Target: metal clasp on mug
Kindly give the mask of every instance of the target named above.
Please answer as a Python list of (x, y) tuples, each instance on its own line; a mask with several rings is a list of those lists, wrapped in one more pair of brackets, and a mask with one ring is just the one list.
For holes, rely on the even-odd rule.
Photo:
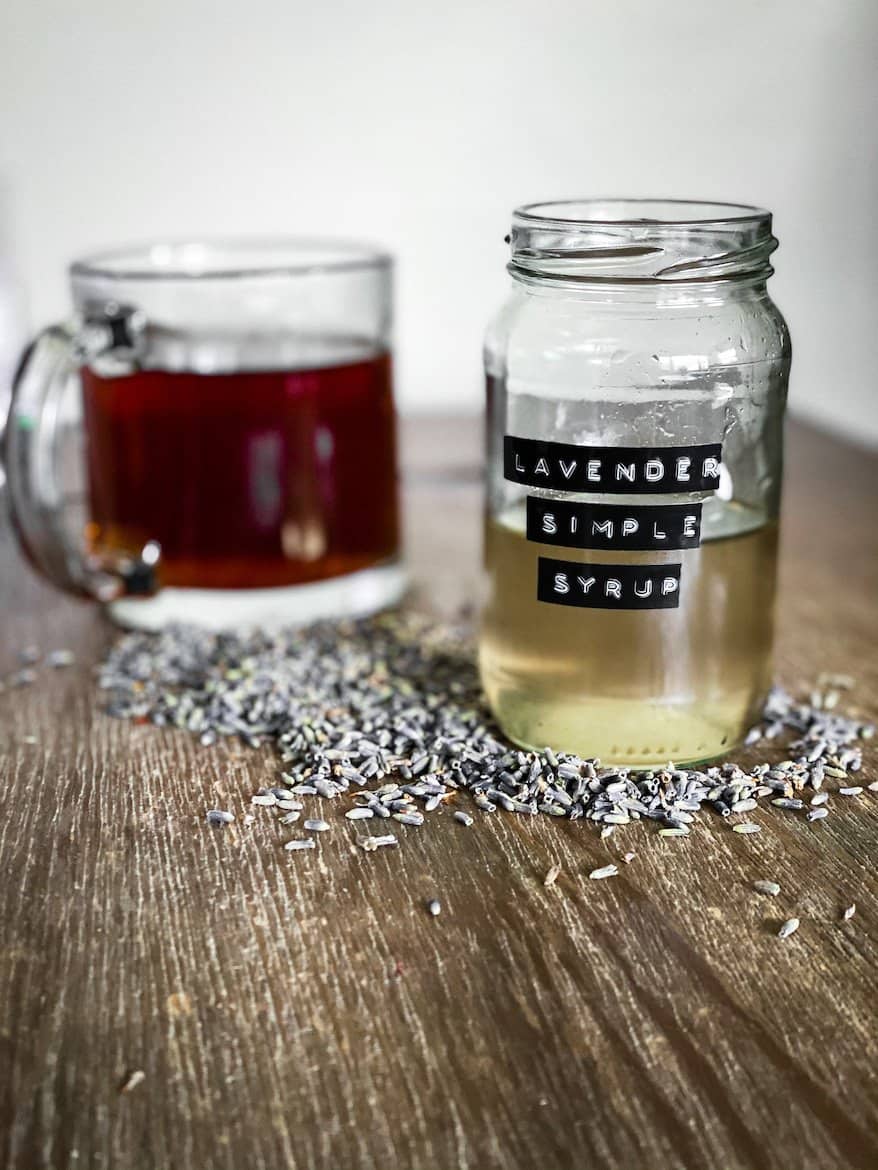
[(141, 309), (110, 300), (102, 303), (89, 304), (81, 318), (73, 345), (74, 358), (82, 365), (90, 365), (100, 376), (116, 376), (130, 372), (137, 367), (145, 346), (146, 318)]

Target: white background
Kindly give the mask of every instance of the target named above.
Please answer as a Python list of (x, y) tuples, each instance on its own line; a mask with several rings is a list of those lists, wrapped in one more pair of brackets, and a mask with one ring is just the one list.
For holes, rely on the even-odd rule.
[(26, 291), (30, 323), (41, 324), (65, 311), (64, 262), (94, 247), (158, 236), (241, 232), (338, 233), (382, 241), (398, 254), (398, 398), (405, 409), (481, 409), (481, 333), (506, 288), (504, 234), (515, 203), (584, 195), (652, 195), (740, 200), (770, 206), (781, 242), (772, 289), (792, 328), (794, 351), (792, 409), (861, 441), (878, 442), (876, 127), (878, 123), (878, 5), (875, 0), (483, 0), (440, 4), (406, 0), (238, 0), (5, 0), (0, 10), (0, 172), (5, 189), (5, 233)]

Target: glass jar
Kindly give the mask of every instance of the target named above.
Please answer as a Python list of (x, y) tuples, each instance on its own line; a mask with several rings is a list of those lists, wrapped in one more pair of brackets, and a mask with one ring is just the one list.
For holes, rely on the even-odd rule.
[(748, 206), (674, 201), (611, 200), (532, 204), (515, 211), (511, 239), (512, 292), (488, 331), (485, 350), (488, 402), (488, 480), (485, 548), (488, 588), (480, 641), (480, 669), (489, 701), (505, 733), (522, 746), (568, 751), (634, 766), (707, 760), (739, 744), (757, 715), (770, 685), (784, 414), (790, 361), (789, 330), (766, 289), (775, 242), (769, 212)]
[(124, 625), (152, 628), (183, 620), (213, 627), (266, 626), (367, 613), (398, 601), (404, 590), (396, 470), (396, 423), (391, 381), (392, 261), (386, 253), (346, 241), (307, 239), (235, 239), (150, 244), (77, 260), (70, 268), (73, 318), (43, 331), (28, 351), (16, 381), (3, 453), (12, 515), (21, 545), (34, 566), (62, 589), (106, 602), (111, 616)]

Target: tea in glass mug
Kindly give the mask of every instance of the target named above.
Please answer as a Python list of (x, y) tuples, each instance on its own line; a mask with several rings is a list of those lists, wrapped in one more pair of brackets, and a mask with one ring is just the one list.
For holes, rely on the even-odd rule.
[(154, 628), (179, 619), (215, 627), (276, 624), (367, 613), (397, 601), (403, 592), (390, 343), (392, 262), (386, 254), (361, 245), (312, 239), (153, 244), (74, 262), (71, 274), (75, 319), (44, 331), (29, 350), (16, 383), (4, 447), (13, 517), (24, 549), (36, 567), (62, 588), (107, 602), (111, 615), (125, 625)]

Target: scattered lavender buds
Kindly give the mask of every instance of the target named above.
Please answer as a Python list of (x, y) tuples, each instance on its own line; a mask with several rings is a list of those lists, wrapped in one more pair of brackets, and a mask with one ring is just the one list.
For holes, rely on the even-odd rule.
[(291, 852), (316, 848), (316, 843), (313, 837), (304, 839), (295, 839), (285, 842), (284, 849)]
[[(875, 729), (838, 712), (840, 682), (800, 703), (778, 687), (769, 694), (760, 724), (749, 734), (747, 742), (776, 741), (789, 732), (785, 760), (745, 767), (729, 761), (702, 768), (668, 765), (641, 772), (561, 752), (520, 750), (501, 737), (481, 694), (469, 627), (441, 624), (410, 611), (399, 611), (356, 622), (325, 623), (273, 633), (217, 634), (191, 627), (124, 635), (113, 647), (99, 676), (109, 713), (191, 731), (206, 745), (233, 735), (250, 744), (275, 743), (280, 756), (283, 787), (263, 790), (251, 800), (276, 814), (298, 811), (302, 798), (347, 799), (352, 820), (390, 819), (415, 828), (428, 816), (442, 816), (446, 802), (471, 797), (475, 811), (586, 820), (605, 830), (653, 820), (664, 837), (686, 837), (697, 814), (708, 807), (728, 818), (772, 801), (786, 814), (817, 820), (829, 813), (817, 800), (821, 789), (861, 795), (848, 778), (862, 768), (862, 744)], [(356, 843), (369, 852), (397, 838), (363, 837)], [(761, 826), (745, 821), (733, 827), (738, 834), (756, 833)], [(473, 817), (458, 806), (453, 815), (463, 825), (473, 824)]]
[(842, 920), (845, 921), (852, 919), (856, 911), (856, 903), (852, 903), (844, 909), (842, 915)]
[(610, 864), (593, 870), (589, 873), (590, 880), (599, 880), (619, 875), (618, 867), (614, 864)]
[(546, 887), (550, 887), (554, 885), (561, 872), (561, 867), (557, 864), (553, 864), (547, 872), (544, 878), (543, 885)]
[(433, 897), (427, 904), (427, 908), (428, 912), (431, 916), (436, 917), (441, 913), (441, 904), (439, 900)]
[(780, 894), (781, 888), (778, 883), (770, 880), (758, 880), (753, 882), (753, 888), (759, 893), (770, 896), (776, 896)]

